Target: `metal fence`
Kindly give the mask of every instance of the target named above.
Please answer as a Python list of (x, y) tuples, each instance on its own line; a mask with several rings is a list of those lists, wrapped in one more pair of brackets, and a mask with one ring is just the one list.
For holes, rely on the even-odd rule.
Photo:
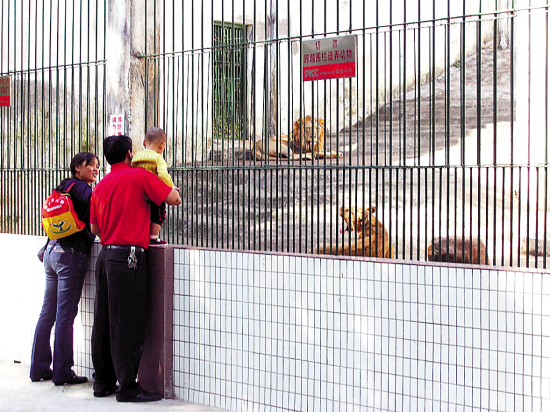
[[(147, 57), (165, 75), (159, 88), (163, 102), (156, 115), (172, 141), (167, 155), (184, 200), (183, 206), (170, 211), (168, 231), (171, 242), (211, 247), (309, 253), (327, 244), (337, 247), (361, 240), (356, 232), (341, 231), (347, 226), (339, 215), (340, 207), (377, 207), (375, 215), (388, 231), (379, 233), (384, 243), (386, 235), (398, 259), (425, 260), (429, 257), (428, 245), (438, 238), (457, 238), (456, 255), (475, 253), (474, 248), (486, 246), (489, 264), (517, 266), (545, 266), (547, 253), (548, 115), (537, 110), (548, 107), (548, 2), (479, 2), (296, 2), (183, 2), (183, 14), (176, 3), (164, 2), (159, 15), (164, 27), (183, 27), (182, 32), (168, 30), (161, 40), (161, 52)], [(351, 34), (357, 35), (357, 74), (354, 78), (308, 82), (302, 81), (302, 53), (304, 41)], [(293, 135), (293, 123), (308, 116), (324, 120), (325, 153), (338, 152), (342, 157), (330, 158), (305, 154), (303, 159), (291, 159), (283, 135)], [(234, 95), (225, 95), (223, 121), (218, 114), (220, 72), (224, 73), (224, 90), (236, 90)], [(216, 34), (221, 25), (228, 32), (245, 30), (245, 39), (240, 44), (237, 36), (226, 35), (223, 45)], [(275, 156), (267, 159), (256, 154), (257, 147), (267, 150), (270, 135), (275, 137)], [(247, 95), (243, 106), (234, 104), (242, 89)], [(220, 121), (224, 123), (224, 136), (218, 135)], [(245, 78), (242, 88), (234, 87)]]
[(85, 0), (78, 2), (56, 1), (51, 2), (0, 0), (0, 75), (11, 78), (12, 97), (10, 106), (0, 107), (0, 230), (5, 233), (32, 234), (43, 234), (40, 219), (40, 211), (43, 199), (68, 173), (71, 158), (78, 152), (86, 150), (101, 154), (104, 118), (104, 17), (105, 3)]
[[(374, 232), (381, 242), (388, 243), (398, 259), (428, 260), (428, 246), (438, 238), (458, 238), (455, 254), (475, 254), (474, 249), (486, 246), (489, 264), (512, 266), (547, 266), (548, 111), (548, 1), (389, 1), (372, 3), (348, 1), (194, 1), (152, 0), (145, 2), (146, 33), (156, 33), (159, 41), (141, 57), (148, 72), (156, 75), (146, 97), (145, 114), (168, 133), (169, 145), (165, 155), (184, 201), (181, 207), (171, 209), (162, 233), (172, 243), (229, 249), (311, 253), (327, 244), (337, 248), (362, 241), (357, 231), (349, 232), (339, 212), (341, 207), (376, 208), (375, 216), (388, 231)], [(45, 195), (34, 189), (48, 184), (55, 171), (64, 172), (70, 154), (87, 147), (99, 153), (104, 130), (104, 54), (105, 4), (83, 2), (73, 8), (59, 0), (51, 10), (35, 1), (22, 6), (10, 0), (0, 0), (2, 28), (0, 73), (14, 76), (15, 103), (10, 109), (0, 108), (2, 211), (2, 232), (40, 234), (37, 206)], [(303, 82), (304, 42), (339, 37), (356, 35), (356, 76), (351, 78)], [(312, 153), (305, 145), (290, 152), (293, 136), (304, 141), (307, 131), (293, 126), (309, 116), (324, 133), (324, 145)], [(272, 143), (273, 157), (264, 156)]]

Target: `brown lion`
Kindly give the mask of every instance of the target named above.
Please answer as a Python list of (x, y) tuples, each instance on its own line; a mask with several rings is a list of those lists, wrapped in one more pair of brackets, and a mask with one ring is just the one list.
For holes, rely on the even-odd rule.
[(483, 264), (489, 264), (486, 247), (483, 242), (476, 237), (471, 239), (467, 238), (443, 237), (445, 238), (437, 238), (428, 246), (428, 260), (432, 261), (462, 263)]
[(274, 159), (278, 157), (284, 157), (296, 160), (300, 159), (327, 158), (333, 158), (342, 157), (341, 153), (333, 152), (325, 152), (325, 146), (324, 142), (325, 134), (324, 119), (313, 118), (308, 114), (304, 120), (299, 119), (293, 124), (292, 139), (288, 135), (274, 136), (270, 136), (267, 142), (267, 153), (264, 139), (257, 140), (254, 145), (254, 151), (256, 160), (265, 160)]
[[(324, 245), (315, 250), (314, 253), (321, 254), (346, 255), (395, 258), (395, 254), (390, 242), (388, 233), (381, 222), (375, 217), (376, 207), (372, 206), (366, 209), (352, 207), (348, 208), (340, 207), (339, 213), (344, 219), (347, 226), (342, 231), (357, 231), (357, 241), (349, 243), (342, 243), (330, 245)], [(351, 238), (355, 237), (352, 233)]]

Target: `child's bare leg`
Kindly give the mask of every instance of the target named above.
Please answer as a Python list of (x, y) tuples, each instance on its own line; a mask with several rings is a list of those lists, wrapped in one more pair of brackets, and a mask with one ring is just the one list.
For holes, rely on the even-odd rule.
[(160, 224), (155, 223), (151, 223), (150, 232), (150, 238), (158, 238), (161, 226)]

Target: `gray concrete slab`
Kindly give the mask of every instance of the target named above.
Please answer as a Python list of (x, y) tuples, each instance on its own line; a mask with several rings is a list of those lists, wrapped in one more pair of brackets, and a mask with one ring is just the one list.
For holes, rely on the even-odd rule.
[(0, 412), (7, 412), (95, 412), (128, 411), (146, 412), (151, 411), (215, 412), (222, 412), (222, 409), (189, 403), (181, 400), (171, 400), (165, 399), (157, 402), (145, 403), (118, 403), (114, 395), (104, 398), (93, 398), (92, 383), (76, 385), (66, 385), (62, 387), (57, 387), (50, 381), (34, 383), (28, 378), (29, 367), (23, 364), (0, 362)]

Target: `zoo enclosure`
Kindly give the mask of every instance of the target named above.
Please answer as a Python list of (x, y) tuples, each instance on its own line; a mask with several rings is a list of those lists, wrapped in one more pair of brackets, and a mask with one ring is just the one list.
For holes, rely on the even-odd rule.
[[(175, 2), (144, 1), (151, 14), (146, 14), (146, 36), (154, 33), (155, 45), (141, 55), (148, 85), (145, 112), (167, 131), (170, 141), (166, 156), (177, 185), (182, 189), (183, 206), (170, 210), (164, 235), (173, 243), (216, 248), (308, 253), (323, 243), (339, 244), (355, 240), (354, 233), (339, 233), (344, 225), (338, 214), (339, 206), (374, 205), (399, 259), (426, 260), (428, 244), (437, 236), (477, 237), (486, 244), (491, 264), (515, 266), (546, 266), (547, 245), (548, 91), (548, 3), (500, 1), (427, 2), (392, 1), (369, 4), (351, 1), (307, 2), (253, 1)], [(87, 148), (98, 153), (106, 130), (105, 85), (105, 4), (84, 2), (73, 8), (61, 1), (52, 10), (31, 1), (19, 6), (8, 0), (2, 0), (1, 74), (13, 75), (14, 103), (11, 108), (1, 108), (2, 232), (41, 234), (38, 211), (42, 197), (63, 174), (71, 154)], [(302, 41), (350, 34), (357, 35), (357, 74), (355, 78), (309, 82), (301, 81)], [(254, 156), (253, 143), (260, 139), (292, 133), (293, 122), (308, 115), (325, 121), (325, 149), (341, 152), (342, 158), (290, 160), (284, 157), (261, 161)]]

